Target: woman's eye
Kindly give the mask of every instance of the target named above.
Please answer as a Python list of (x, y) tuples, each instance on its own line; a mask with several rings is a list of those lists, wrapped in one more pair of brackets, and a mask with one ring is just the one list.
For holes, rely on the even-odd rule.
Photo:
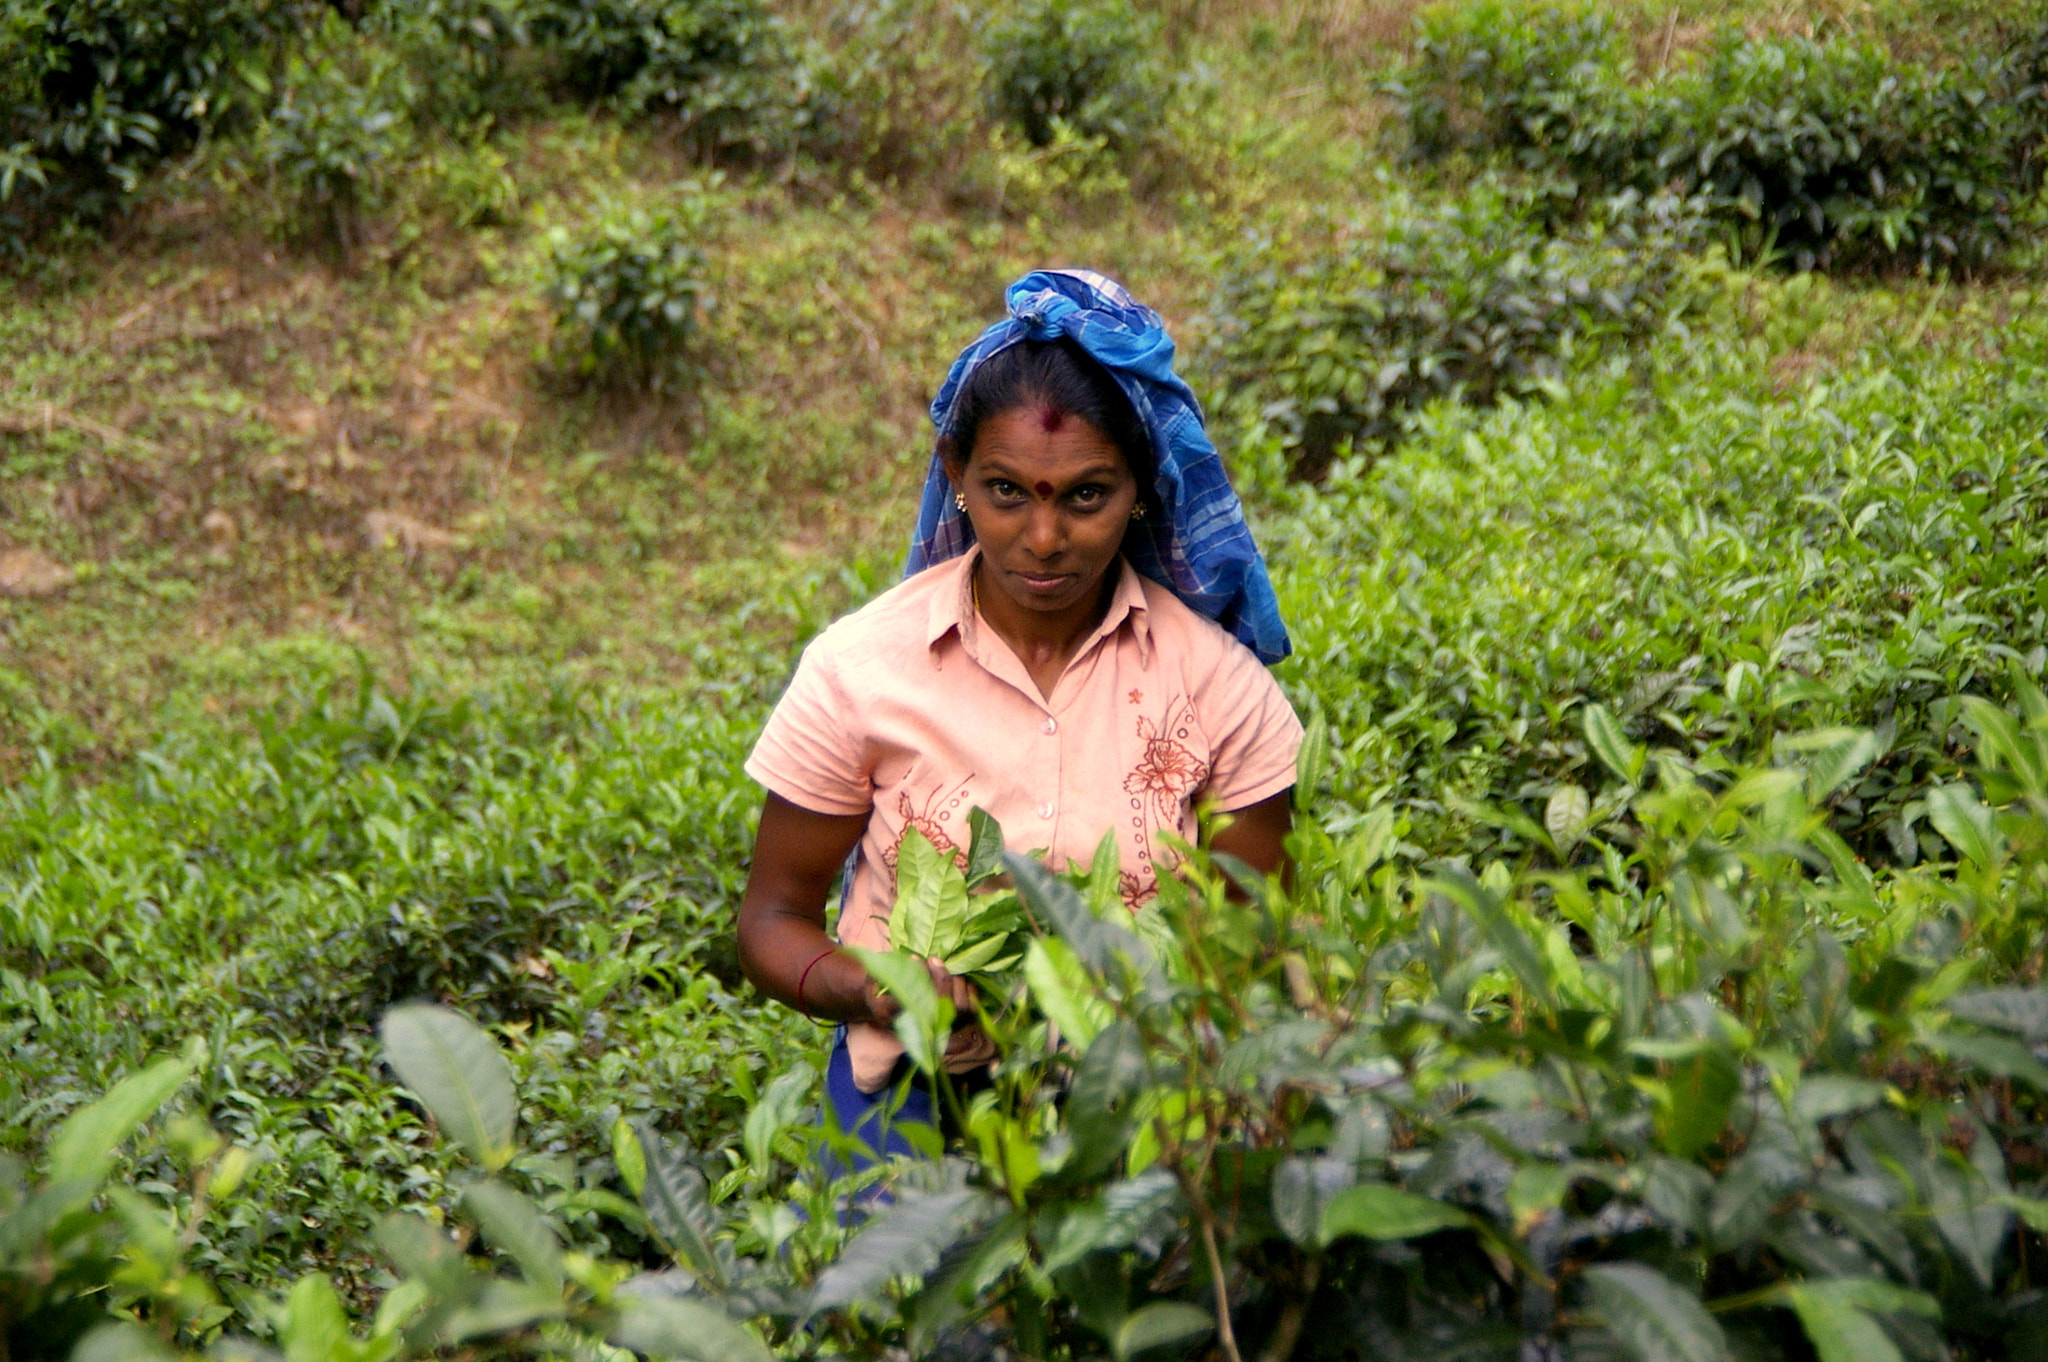
[(1016, 484), (1005, 480), (993, 480), (988, 485), (989, 494), (994, 498), (1003, 501), (1015, 500), (1023, 495), (1023, 489)]
[(1071, 496), (1073, 501), (1078, 505), (1086, 507), (1096, 505), (1102, 502), (1106, 496), (1105, 488), (1091, 486), (1085, 486), (1074, 490)]

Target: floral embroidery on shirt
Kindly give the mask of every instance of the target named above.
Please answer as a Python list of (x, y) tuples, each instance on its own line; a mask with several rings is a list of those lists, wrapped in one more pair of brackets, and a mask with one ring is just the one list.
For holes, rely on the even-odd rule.
[(1130, 704), (1135, 705), (1142, 703), (1143, 693), (1141, 689), (1133, 688), (1128, 695), (1128, 700)]
[(951, 853), (957, 866), (964, 872), (968, 863), (967, 853), (949, 834), (949, 827), (956, 830), (960, 827), (952, 821), (967, 799), (969, 786), (975, 775), (971, 774), (950, 791), (936, 785), (926, 796), (921, 809), (913, 804), (908, 791), (898, 791), (898, 812), (905, 822), (893, 844), (882, 853), (882, 860), (892, 871), (897, 863), (902, 839), (913, 826), (938, 850)]
[(1184, 801), (1208, 778), (1209, 768), (1185, 745), (1193, 707), (1183, 700), (1169, 709), (1164, 722), (1156, 727), (1148, 716), (1139, 716), (1136, 730), (1145, 745), (1138, 764), (1123, 783), (1129, 795), (1150, 800), (1161, 825), (1178, 827)]
[(1156, 875), (1149, 871), (1142, 877), (1127, 870), (1119, 874), (1119, 893), (1126, 907), (1134, 912), (1158, 893)]

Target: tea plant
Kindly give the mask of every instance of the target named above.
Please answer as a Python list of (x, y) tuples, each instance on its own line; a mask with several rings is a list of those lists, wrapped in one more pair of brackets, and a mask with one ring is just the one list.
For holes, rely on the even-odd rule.
[(1298, 705), (1325, 713), (1341, 747), (1325, 793), (1357, 815), (1391, 800), (1416, 856), (1483, 855), (1496, 846), (1554, 859), (1539, 829), (1545, 799), (1596, 761), (1575, 720), (1588, 701), (1608, 707), (1630, 742), (1673, 743), (1697, 758), (1762, 763), (1785, 724), (1871, 728), (1880, 756), (1828, 801), (1837, 832), (1872, 863), (1913, 863), (1928, 784), (1952, 768), (1958, 692), (2004, 695), (2014, 657), (2034, 676), (2048, 650), (2048, 622), (2032, 567), (2041, 554), (2039, 433), (2048, 413), (2035, 378), (2044, 352), (2014, 332), (2005, 351), (2008, 383), (1969, 360), (1888, 353), (1785, 396), (1737, 350), (1707, 338), (1703, 327), (1644, 390), (1622, 359), (1571, 381), (1561, 402), (1473, 411), (1442, 405), (1424, 411), (1397, 456), (1347, 463), (1268, 533), (1268, 551), (1283, 562), (1328, 553), (1341, 570), (1283, 573), (1278, 590), (1296, 630)]
[(227, 1146), (201, 1123), (186, 1120), (174, 1126), (174, 1138), (191, 1173), (190, 1199), (182, 1215), (136, 1188), (109, 1181), (119, 1148), (187, 1082), (194, 1065), (188, 1060), (161, 1060), (124, 1078), (106, 1094), (75, 1112), (55, 1131), (38, 1179), (32, 1184), (20, 1159), (0, 1154), (0, 1342), (14, 1358), (88, 1356), (92, 1345), (80, 1342), (99, 1329), (131, 1336), (108, 1318), (136, 1308), (158, 1319), (163, 1335), (144, 1334), (129, 1357), (154, 1352), (180, 1328), (202, 1335), (215, 1331), (232, 1313), (205, 1278), (186, 1267), (179, 1239), (205, 1218), (207, 1197), (231, 1194), (253, 1161), (247, 1149)]
[(232, 108), (243, 92), (236, 68), (265, 58), (279, 32), (293, 24), (294, 6), (245, 0), (224, 4), (179, 0), (83, 0), (65, 4), (10, 3), (0, 8), (0, 99), (6, 114), (7, 169), (0, 180), (0, 239), (16, 252), (60, 218), (96, 220), (124, 206), (150, 167), (194, 141)]
[(822, 49), (810, 62), (814, 112), (803, 143), (822, 160), (854, 166), (884, 179), (948, 166), (965, 156), (980, 129), (980, 100), (965, 11), (955, 5), (932, 5), (926, 0), (857, 0), (834, 11)]
[[(613, 1344), (683, 1358), (877, 1354), (897, 1340), (918, 1355), (939, 1335), (994, 1310), (1026, 1356), (1128, 1356), (1209, 1341), (1226, 1357), (1507, 1356), (1532, 1348), (1658, 1359), (2027, 1355), (2048, 1326), (2032, 1303), (2048, 1203), (2040, 1197), (2048, 994), (2011, 983), (2014, 960), (2039, 959), (2048, 894), (2048, 698), (2022, 682), (2017, 711), (1966, 703), (1982, 767), (1930, 801), (1954, 859), (1875, 877), (1831, 843), (1814, 808), (1869, 760), (1870, 746), (1817, 733), (1786, 766), (1738, 771), (1627, 749), (1598, 710), (1583, 725), (1611, 785), (1551, 820), (1598, 859), (1574, 872), (1399, 868), (1384, 813), (1337, 837), (1304, 823), (1294, 885), (1257, 881), (1195, 853), (1136, 920), (1121, 903), (1113, 873), (1055, 877), (1028, 856), (1002, 859), (1033, 928), (1022, 972), (979, 1006), (1002, 1051), (993, 1087), (960, 1107), (967, 1155), (943, 1166), (893, 1168), (894, 1199), (847, 1239), (831, 1207), (847, 1189), (774, 1176), (779, 1153), (807, 1158), (795, 1130), (808, 1070), (776, 1082), (746, 1120), (746, 1160), (715, 1183), (645, 1130), (615, 1129), (616, 1167), (638, 1200), (583, 1198), (652, 1234), (675, 1269), (651, 1274), (567, 1247), (518, 1157), (516, 1080), (486, 1035), (443, 1008), (402, 1006), (382, 1024), (388, 1062), (476, 1168), (454, 1196), (457, 1237), (405, 1209), (386, 1218), (376, 1239), (400, 1275), (358, 1340), (331, 1285), (309, 1276), (257, 1313), (292, 1358), (409, 1357), (456, 1345), (514, 1357)], [(105, 1176), (112, 1146), (185, 1076), (162, 1064), (79, 1115), (53, 1145), (46, 1197), (82, 1195), (65, 1169)], [(913, 1060), (937, 1086), (951, 1010), (912, 955), (872, 955), (869, 967), (905, 1004), (896, 1025)], [(172, 1272), (180, 1288), (113, 1298), (143, 1323), (107, 1323), (83, 1345), (153, 1349), (218, 1325), (175, 1302), (211, 1300), (209, 1287)], [(1314, 789), (1327, 735), (1305, 746), (1302, 788)], [(127, 1233), (142, 1235), (148, 1208), (125, 1193)], [(492, 1257), (463, 1253), (472, 1225)]]
[(1097, 138), (1120, 148), (1142, 141), (1159, 119), (1171, 85), (1157, 58), (1157, 27), (1130, 6), (1090, 0), (1031, 0), (990, 23), (981, 40), (989, 112), (1014, 126), (1036, 147), (1050, 143), (1060, 125), (1082, 139)]
[(317, 40), (287, 60), (275, 101), (255, 133), (255, 154), (273, 177), (284, 206), (283, 231), (290, 237), (334, 247), (346, 259), (362, 240), (364, 216), (379, 206), (394, 164), (408, 150), (413, 130), (409, 121), (411, 95), (396, 54), (381, 45), (357, 40), (337, 16), (329, 14)]
[[(371, 1291), (370, 1233), (390, 1209), (440, 1192), (453, 1172), (418, 1116), (387, 1101), (374, 1025), (393, 1004), (417, 995), (452, 1000), (511, 1039), (536, 1179), (558, 1227), (583, 1251), (633, 1254), (642, 1238), (585, 1202), (616, 1181), (608, 1135), (616, 1119), (643, 1120), (710, 1153), (738, 1144), (742, 1114), (768, 1085), (768, 1056), (810, 1054), (822, 1033), (744, 1000), (730, 923), (754, 790), (737, 772), (750, 719), (733, 726), (712, 708), (656, 712), (588, 706), (564, 695), (511, 709), (339, 687), (238, 743), (166, 745), (128, 777), (75, 790), (55, 775), (9, 790), (0, 835), (0, 1027), (11, 1061), (0, 1069), (0, 1146), (30, 1152), (82, 1101), (197, 1033), (208, 1045), (189, 1100), (256, 1162), (232, 1194), (217, 1191), (189, 1246), (189, 1263), (228, 1286), (266, 1289), (318, 1270), (355, 1302)], [(173, 1183), (177, 1169), (148, 1160), (145, 1179)]]
[(1409, 414), (1431, 400), (1450, 398), (1477, 405), (1553, 392), (1571, 369), (1675, 327), (1704, 301), (1683, 253), (1698, 235), (1691, 205), (1668, 199), (1612, 202), (1581, 228), (1552, 236), (1527, 199), (1483, 183), (1442, 202), (1389, 197), (1379, 222), (1327, 245), (1254, 238), (1220, 276), (1213, 307), (1216, 342), (1207, 356), (1228, 413), (1279, 427), (1297, 476), (1320, 481), (1340, 451), (1378, 449), (1397, 439)]
[(707, 151), (742, 150), (764, 155), (786, 146), (798, 124), (803, 94), (798, 63), (782, 23), (761, 0), (604, 0), (598, 4), (552, 3), (537, 5), (533, 23), (536, 41), (563, 57), (566, 77), (577, 90), (606, 98), (628, 112), (673, 111)]
[(379, 3), (364, 14), (360, 29), (394, 51), (405, 65), (412, 93), (408, 109), (414, 121), (461, 140), (472, 140), (501, 116), (531, 110), (542, 104), (533, 37), (534, 6), (526, 0), (429, 0), (425, 3)]
[[(2009, 947), (2039, 953), (2048, 891), (2048, 699), (2024, 684), (2018, 713), (1972, 703), (1985, 791), (1953, 783), (1936, 800), (1955, 859), (1894, 877), (1874, 877), (1831, 841), (1814, 805), (1855, 775), (1870, 751), (1823, 734), (1791, 746), (1812, 756), (1760, 770), (1709, 769), (1662, 750), (1652, 770), (1585, 719), (1610, 787), (1551, 820), (1598, 859), (1573, 872), (1397, 868), (1385, 813), (1336, 838), (1307, 826), (1294, 889), (1203, 874), (1162, 885), (1163, 951), (1132, 931), (1113, 889), (1086, 897), (1021, 856), (1006, 863), (1039, 929), (1022, 989), (983, 1018), (1004, 1051), (993, 1090), (971, 1103), (968, 1184), (900, 1198), (817, 1281), (814, 1308), (878, 1308), (901, 1321), (913, 1353), (941, 1328), (1000, 1306), (1026, 1356), (1130, 1354), (1211, 1339), (1226, 1358), (1509, 1356), (1559, 1349), (1652, 1359), (2023, 1355), (2048, 1339), (2034, 1296), (2042, 1229), (2045, 993), (2011, 984)], [(874, 971), (905, 997), (898, 1032), (935, 1083), (948, 1010), (918, 969)], [(899, 1299), (891, 1285), (909, 1273), (921, 1287)]]
[(691, 186), (654, 209), (622, 205), (607, 210), (577, 234), (558, 227), (550, 237), (547, 290), (556, 318), (555, 347), (568, 368), (603, 385), (656, 389), (686, 384), (694, 362), (701, 312), (715, 300), (700, 242), (711, 219), (710, 203), (697, 187)]
[(1667, 188), (1704, 197), (1744, 253), (1780, 256), (1799, 269), (1908, 264), (1978, 268), (1993, 262), (2014, 237), (2018, 210), (2039, 184), (2038, 148), (2048, 128), (2039, 95), (2038, 34), (1967, 70), (1923, 67), (1897, 61), (1886, 49), (1847, 38), (1752, 37), (1724, 29), (1698, 63), (1636, 83), (1613, 18), (1593, 8), (1487, 3), (1441, 10), (1426, 21), (1411, 64), (1393, 83), (1417, 154), (1434, 158), (1456, 149), (1502, 153), (1527, 169), (1565, 176), (1584, 200), (1630, 188), (1645, 193)]

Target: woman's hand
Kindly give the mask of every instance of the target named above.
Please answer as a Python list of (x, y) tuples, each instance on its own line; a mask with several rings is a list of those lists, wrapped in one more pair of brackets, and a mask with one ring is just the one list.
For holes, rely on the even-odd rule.
[[(738, 917), (738, 942), (743, 969), (761, 991), (814, 1017), (833, 1021), (890, 1024), (901, 1009), (900, 1001), (880, 991), (854, 954), (837, 947), (824, 930), (825, 906), (832, 884), (866, 827), (868, 815), (828, 815), (806, 810), (772, 793), (766, 797), (759, 824), (752, 867)], [(975, 1017), (975, 990), (968, 980), (952, 975), (937, 958), (925, 961), (936, 992), (954, 1003), (957, 1019)]]
[[(929, 972), (932, 984), (939, 997), (951, 1001), (955, 1010), (954, 1025), (956, 1029), (975, 1019), (976, 1013), (975, 987), (964, 977), (952, 975), (941, 960), (927, 957), (924, 962)], [(868, 1020), (883, 1026), (891, 1025), (901, 1010), (901, 1003), (895, 996), (882, 992), (870, 977), (863, 990), (863, 998), (869, 1010)]]

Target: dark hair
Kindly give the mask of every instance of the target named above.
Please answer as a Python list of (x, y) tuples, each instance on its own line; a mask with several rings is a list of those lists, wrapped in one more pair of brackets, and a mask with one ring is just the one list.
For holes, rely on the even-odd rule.
[(1155, 462), (1150, 436), (1129, 399), (1106, 370), (1069, 338), (1047, 341), (1020, 341), (996, 353), (976, 368), (956, 398), (950, 427), (941, 440), (941, 453), (948, 462), (962, 466), (970, 458), (981, 426), (998, 415), (1039, 405), (1054, 413), (1083, 420), (1106, 436), (1123, 455), (1139, 487), (1140, 502), (1152, 505)]

